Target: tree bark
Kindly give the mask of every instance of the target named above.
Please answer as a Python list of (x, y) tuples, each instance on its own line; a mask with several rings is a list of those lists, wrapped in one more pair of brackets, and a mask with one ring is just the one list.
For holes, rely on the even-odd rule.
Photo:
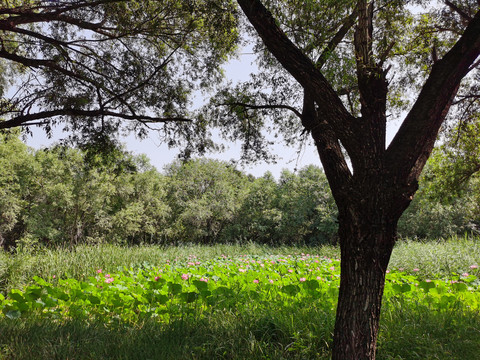
[(363, 208), (362, 212), (350, 211), (341, 218), (339, 232), (341, 252), (341, 278), (339, 298), (337, 309), (332, 358), (334, 360), (352, 360), (375, 359), (375, 354), (386, 271), (396, 238), (396, 220), (387, 219), (375, 209), (367, 209)]

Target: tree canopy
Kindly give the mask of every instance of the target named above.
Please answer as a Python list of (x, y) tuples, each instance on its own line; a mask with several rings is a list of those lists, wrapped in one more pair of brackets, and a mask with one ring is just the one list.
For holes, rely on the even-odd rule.
[(4, 0), (0, 9), (0, 97), (0, 129), (19, 126), (41, 125), (49, 133), (55, 125), (62, 124), (64, 129), (81, 141), (84, 136), (94, 139), (99, 134), (107, 135), (123, 130), (135, 131), (138, 136), (145, 136), (149, 127), (162, 130), (167, 142), (174, 146), (185, 139), (187, 146), (198, 146), (200, 151), (206, 146), (204, 139), (206, 133), (205, 124), (190, 110), (191, 98), (196, 91), (210, 88), (221, 77), (220, 66), (235, 48), (237, 39), (235, 11), (230, 1), (187, 1), (165, 0), (160, 1), (74, 0), (49, 1), (33, 0), (26, 1)]
[[(300, 69), (306, 76), (304, 83), (314, 81), (307, 69), (310, 62), (320, 71), (329, 89), (322, 89), (322, 98), (342, 110), (335, 117), (348, 117), (353, 125), (346, 125), (337, 120), (340, 129), (344, 134), (337, 134), (338, 139), (347, 136), (348, 128), (358, 124), (368, 103), (374, 100), (374, 93), (368, 98), (362, 93), (357, 60), (360, 56), (366, 60), (361, 69), (375, 79), (374, 73), (383, 78), (383, 85), (378, 80), (375, 88), (377, 93), (384, 88), (386, 103), (384, 125), (378, 135), (380, 146), (386, 148), (385, 140), (386, 124), (401, 121), (418, 98), (424, 84), (431, 74), (433, 66), (450, 50), (478, 10), (477, 0), (452, 2), (412, 1), (379, 1), (371, 2), (371, 17), (367, 16), (371, 23), (365, 25), (368, 49), (364, 49), (365, 54), (361, 55), (360, 40), (355, 38), (358, 15), (358, 1), (343, 0), (339, 1), (309, 1), (304, 4), (281, 1), (263, 1), (279, 30), (291, 41), (290, 50), (296, 49), (298, 56), (303, 55), (305, 69)], [(308, 124), (305, 115), (312, 111), (312, 94), (303, 92), (305, 86), (268, 50), (266, 44), (268, 40), (278, 46), (278, 54), (287, 60), (289, 52), (285, 44), (278, 44), (278, 37), (268, 33), (264, 43), (252, 28), (247, 26), (257, 55), (260, 72), (233, 88), (229, 84), (214, 99), (216, 119), (225, 130), (225, 138), (245, 139), (245, 156), (263, 155), (268, 142), (263, 132), (267, 130), (283, 136), (289, 145), (311, 138), (307, 136), (313, 124)], [(459, 85), (456, 98), (449, 104), (448, 123), (478, 120), (480, 91), (478, 87), (480, 76), (478, 61), (471, 61), (471, 65), (464, 70), (467, 74)], [(355, 164), (355, 150), (349, 149), (351, 140), (340, 139), (342, 149), (347, 150), (349, 159)], [(351, 129), (365, 140), (358, 129)], [(432, 84), (432, 90), (442, 88)], [(292, 68), (300, 65), (292, 62)], [(425, 102), (421, 98), (417, 105)], [(418, 123), (412, 119), (409, 123)]]

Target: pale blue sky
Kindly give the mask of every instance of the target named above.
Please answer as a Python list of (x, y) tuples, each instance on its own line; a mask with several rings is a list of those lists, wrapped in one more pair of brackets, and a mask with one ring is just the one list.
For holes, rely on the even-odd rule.
[[(263, 162), (238, 168), (257, 177), (261, 176), (268, 170), (278, 179), (283, 169), (287, 169), (293, 171), (311, 164), (321, 166), (318, 154), (313, 145), (309, 144), (305, 145), (301, 152), (298, 154), (298, 147), (286, 147), (281, 142), (272, 147), (272, 152), (279, 157), (277, 163), (273, 164), (268, 164)], [(122, 139), (128, 151), (138, 154), (146, 154), (152, 163), (159, 171), (163, 170), (164, 166), (175, 160), (179, 151), (178, 149), (169, 149), (166, 145), (162, 144), (158, 136), (155, 132), (151, 132), (148, 138), (141, 140), (137, 139), (132, 135)], [(227, 79), (234, 81), (239, 81), (248, 79), (250, 72), (257, 70), (254, 62), (255, 56), (247, 49), (239, 55), (238, 59), (231, 60), (225, 68)], [(32, 128), (34, 136), (27, 139), (27, 144), (34, 148), (39, 148), (49, 146), (60, 138), (63, 134), (59, 131), (57, 136), (52, 139), (47, 139), (43, 131), (38, 129)], [(206, 157), (228, 161), (232, 160), (238, 160), (240, 156), (240, 148), (239, 144), (225, 143), (228, 149), (223, 153), (208, 154)], [(394, 123), (389, 125), (387, 137), (389, 143), (396, 129), (399, 125)]]
[[(303, 151), (299, 155), (297, 147), (289, 148), (282, 145), (284, 144), (277, 144), (272, 148), (274, 152), (279, 158), (276, 164), (268, 164), (263, 162), (253, 165), (238, 168), (257, 177), (259, 177), (269, 170), (277, 179), (283, 169), (288, 169), (292, 171), (311, 164), (321, 166), (318, 155), (314, 147), (310, 145), (304, 147)], [(155, 132), (151, 132), (148, 138), (142, 140), (136, 139), (133, 135), (122, 139), (126, 146), (127, 150), (137, 154), (146, 154), (154, 166), (161, 172), (163, 167), (176, 159), (179, 151), (176, 149), (170, 149), (162, 143)], [(250, 72), (257, 70), (254, 62), (255, 56), (250, 52), (244, 50), (237, 58), (231, 61), (225, 67), (227, 79), (231, 80), (235, 82), (248, 79)], [(33, 137), (28, 137), (27, 144), (34, 148), (47, 147), (64, 135), (60, 131), (51, 139), (47, 139), (43, 131), (32, 127)], [(228, 161), (232, 160), (238, 160), (240, 156), (240, 148), (239, 144), (233, 144), (225, 143), (228, 148), (225, 152), (221, 153), (208, 154), (206, 157)]]

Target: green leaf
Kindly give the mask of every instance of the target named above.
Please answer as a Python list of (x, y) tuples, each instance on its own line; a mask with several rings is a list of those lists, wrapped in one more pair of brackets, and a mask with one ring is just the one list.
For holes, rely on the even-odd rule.
[(430, 290), (431, 289), (436, 287), (435, 283), (433, 282), (421, 281), (418, 286), (418, 287), (423, 289), (425, 292), (429, 292)]
[(193, 284), (200, 292), (203, 291), (208, 290), (208, 285), (207, 283), (202, 281), (195, 280), (194, 279)]
[(96, 305), (101, 303), (100, 298), (96, 297), (98, 296), (90, 295), (88, 298), (88, 299), (92, 305), (93, 304)]
[(21, 302), (25, 302), (26, 301), (24, 297), (22, 292), (20, 290), (16, 289), (12, 289), (8, 294), (8, 297), (12, 299), (13, 300)]
[(162, 305), (166, 304), (169, 299), (168, 296), (167, 296), (163, 294), (157, 294), (155, 297), (155, 302)]
[(227, 298), (234, 297), (235, 294), (234, 293), (232, 289), (225, 287), (221, 286), (223, 287), (219, 287), (214, 290), (213, 289), (213, 294), (220, 296), (227, 297)]
[(411, 285), (409, 284), (393, 284), (392, 286), (393, 290), (397, 293), (403, 293), (411, 291)]
[(8, 318), (11, 319), (17, 319), (21, 317), (21, 312), (17, 310), (11, 310), (13, 311), (9, 311), (4, 315)]
[(462, 283), (453, 283), (452, 286), (453, 290), (457, 292), (463, 292), (468, 290), (468, 286), (466, 284)]
[(198, 293), (194, 292), (184, 292), (182, 293), (181, 293), (180, 297), (184, 302), (189, 303), (196, 301), (198, 297)]
[(297, 295), (300, 290), (300, 289), (297, 285), (289, 284), (290, 285), (283, 286), (281, 290), (283, 292), (290, 296), (294, 296)]
[(51, 286), (52, 284), (47, 282), (43, 279), (37, 276), (34, 276), (33, 279), (38, 285), (43, 286)]
[(42, 294), (42, 288), (37, 286), (31, 286), (26, 289), (24, 294), (27, 299), (34, 300), (40, 298)]
[(173, 295), (177, 295), (181, 293), (183, 289), (181, 284), (180, 284), (169, 282), (168, 285), (169, 290)]
[(308, 290), (315, 290), (319, 288), (319, 282), (316, 280), (309, 280), (305, 282), (304, 285)]

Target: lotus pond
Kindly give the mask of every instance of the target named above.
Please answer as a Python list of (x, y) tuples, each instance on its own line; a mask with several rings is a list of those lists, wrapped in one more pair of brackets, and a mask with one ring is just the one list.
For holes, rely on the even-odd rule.
[[(213, 260), (204, 260), (192, 255), (185, 259), (167, 260), (163, 266), (155, 266), (145, 263), (134, 268), (120, 268), (115, 272), (98, 269), (93, 274), (87, 274), (84, 279), (58, 278), (54, 275), (49, 278), (34, 277), (32, 283), (22, 289), (12, 289), (5, 296), (0, 294), (0, 315), (9, 319), (16, 319), (31, 315), (56, 319), (96, 319), (106, 323), (115, 322), (135, 323), (149, 318), (166, 323), (185, 318), (201, 319), (213, 313), (226, 310), (235, 313), (265, 309), (288, 309), (295, 306), (306, 306), (330, 313), (335, 311), (340, 277), (340, 260), (309, 254), (298, 255), (244, 256), (231, 257), (223, 255)], [(395, 306), (422, 306), (434, 312), (447, 312), (453, 309), (478, 312), (480, 307), (480, 280), (470, 272), (477, 272), (478, 264), (472, 264), (462, 273), (451, 273), (448, 277), (424, 278), (419, 269), (390, 268), (386, 277), (384, 307)]]

